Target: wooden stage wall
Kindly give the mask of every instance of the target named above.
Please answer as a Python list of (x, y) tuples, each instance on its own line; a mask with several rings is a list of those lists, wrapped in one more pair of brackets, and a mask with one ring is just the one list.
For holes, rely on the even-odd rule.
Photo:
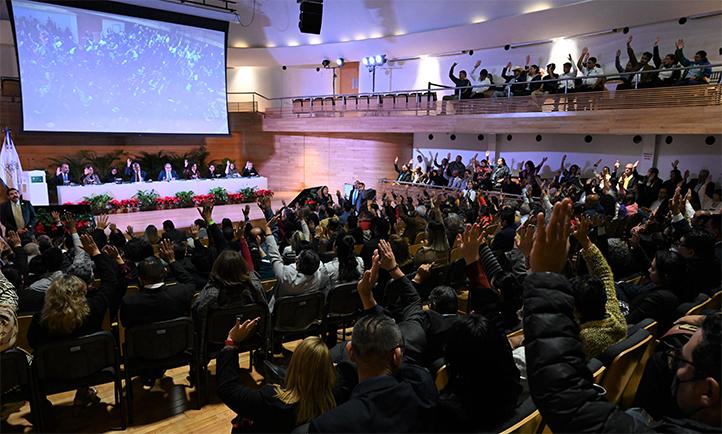
[(235, 159), (239, 167), (245, 164), (245, 160), (252, 160), (262, 175), (268, 177), (268, 188), (275, 191), (299, 190), (319, 185), (328, 185), (332, 191), (343, 188), (343, 184), (357, 179), (366, 183), (371, 188), (379, 178), (396, 178), (393, 163), (395, 156), (407, 161), (411, 157), (413, 142), (413, 133), (342, 133), (282, 132), (264, 131), (262, 114), (242, 113), (230, 113), (232, 137), (137, 135), (69, 134), (25, 133), (21, 132), (21, 118), (20, 103), (3, 100), (0, 111), (2, 127), (9, 127), (24, 169), (42, 167), (53, 174), (56, 168), (46, 159), (72, 155), (81, 150), (91, 150), (101, 155), (115, 149), (122, 149), (132, 157), (141, 151), (152, 152), (162, 151), (182, 154), (203, 145), (210, 151), (210, 160), (228, 158)]

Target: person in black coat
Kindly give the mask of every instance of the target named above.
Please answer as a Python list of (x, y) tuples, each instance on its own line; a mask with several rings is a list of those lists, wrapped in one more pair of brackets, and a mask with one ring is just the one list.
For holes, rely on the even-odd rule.
[(169, 220), (163, 221), (163, 228), (164, 232), (161, 237), (164, 239), (168, 239), (172, 241), (176, 241), (183, 242), (187, 240), (187, 235), (185, 231), (181, 230), (175, 228), (173, 221)]
[(601, 396), (595, 387), (585, 361), (584, 351), (579, 338), (579, 329), (574, 314), (574, 298), (569, 281), (560, 274), (567, 259), (571, 212), (570, 202), (566, 199), (556, 204), (549, 225), (538, 227), (530, 257), (531, 274), (526, 278), (524, 285), (524, 323), (526, 356), (531, 396), (552, 432), (652, 432), (705, 433), (719, 432), (722, 425), (720, 406), (721, 341), (722, 317), (719, 313), (709, 316), (681, 351), (673, 351), (666, 354), (668, 362), (676, 372), (675, 386), (671, 392), (685, 417), (679, 419), (665, 418), (656, 422), (638, 410), (624, 411)]
[[(427, 432), (433, 421), (433, 409), (436, 404), (438, 394), (430, 374), (426, 369), (414, 363), (424, 345), (425, 337), (420, 324), (422, 309), (420, 299), (412, 284), (399, 269), (389, 244), (382, 240), (379, 244), (379, 251), (375, 253), (371, 270), (365, 272), (358, 286), (358, 292), (362, 300), (364, 311), (361, 318), (355, 323), (352, 341), (345, 344), (349, 359), (357, 365), (359, 382), (354, 388), (348, 401), (311, 421), (309, 432)], [(398, 291), (402, 296), (402, 305), (406, 306), (403, 321), (398, 324), (391, 318), (382, 313), (372, 294), (372, 289), (380, 268), (389, 272), (393, 281), (390, 285), (399, 285)]]
[(519, 226), (515, 221), (515, 211), (510, 206), (505, 206), (500, 213), (500, 218), (499, 222), (502, 228), (502, 230), (495, 235), (490, 247), (493, 252), (500, 251), (507, 252), (512, 250), (514, 246), (514, 239), (516, 236), (516, 231)]

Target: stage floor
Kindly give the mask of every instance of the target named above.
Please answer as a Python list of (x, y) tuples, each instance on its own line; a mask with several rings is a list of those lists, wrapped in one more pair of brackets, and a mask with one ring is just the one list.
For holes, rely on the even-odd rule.
[[(172, 219), (177, 229), (186, 230), (196, 219), (201, 218), (197, 208), (179, 208), (167, 210), (145, 211), (131, 213), (109, 214), (109, 222), (115, 223), (123, 233), (128, 225), (132, 226), (136, 236), (140, 236), (148, 225), (153, 224), (161, 231), (163, 221)], [(263, 213), (256, 203), (224, 205), (215, 207), (213, 211), (213, 219), (219, 226), (223, 218), (230, 218), (234, 223), (243, 220), (243, 209), (247, 205), (251, 206), (250, 219), (252, 224), (262, 226), (265, 221)], [(272, 200), (272, 209), (276, 211), (282, 207), (282, 199), (289, 203), (294, 199), (299, 192), (294, 190), (284, 192), (276, 192)]]

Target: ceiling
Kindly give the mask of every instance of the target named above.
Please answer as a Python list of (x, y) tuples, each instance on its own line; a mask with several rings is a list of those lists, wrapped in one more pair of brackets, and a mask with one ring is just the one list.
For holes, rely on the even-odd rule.
[[(413, 0), (325, 0), (321, 35), (302, 34), (298, 28), (299, 6), (296, 0), (236, 0), (240, 24), (229, 24), (228, 65), (264, 66), (317, 64), (320, 57), (332, 59), (342, 57), (354, 61), (371, 54), (385, 53), (390, 58), (436, 54), (467, 49), (477, 50), (616, 28), (639, 26), (722, 9), (719, 0)], [(178, 4), (182, 0), (116, 0), (155, 8), (205, 16), (213, 13), (205, 9)], [(7, 19), (6, 4), (1, 1), (0, 18)], [(216, 3), (223, 0), (205, 0)]]

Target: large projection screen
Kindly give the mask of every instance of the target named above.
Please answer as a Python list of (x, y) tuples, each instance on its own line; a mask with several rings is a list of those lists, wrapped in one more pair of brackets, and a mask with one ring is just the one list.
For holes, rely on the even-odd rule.
[(22, 96), (23, 130), (35, 132), (71, 132), (227, 135), (229, 131), (227, 106), (225, 49), (227, 32), (162, 21), (24, 0), (12, 0), (11, 7), (18, 57)]

